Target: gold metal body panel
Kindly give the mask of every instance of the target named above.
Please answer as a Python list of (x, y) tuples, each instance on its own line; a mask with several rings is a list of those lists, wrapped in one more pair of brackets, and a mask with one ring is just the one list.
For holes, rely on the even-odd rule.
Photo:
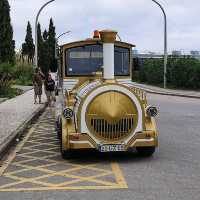
[(117, 141), (121, 140), (130, 135), (131, 132), (133, 132), (137, 125), (138, 121), (138, 115), (136, 107), (134, 103), (129, 97), (122, 93), (113, 91), (109, 91), (99, 95), (95, 97), (93, 101), (89, 104), (86, 115), (86, 123), (89, 128), (90, 132), (94, 134), (98, 138), (102, 140)]
[[(110, 91), (96, 96), (89, 104), (86, 115), (86, 123), (89, 130), (101, 144), (121, 144), (123, 140), (133, 132), (138, 122), (138, 112), (133, 101), (125, 94), (118, 92)], [(102, 44), (101, 39), (86, 39), (88, 40), (74, 42), (61, 46), (62, 58), (62, 73), (63, 80), (70, 79), (76, 79), (79, 81), (70, 92), (66, 92), (66, 102), (65, 106), (68, 107), (73, 108), (77, 91), (91, 82), (98, 79), (102, 80), (102, 84), (91, 90), (90, 92), (105, 85), (117, 84), (127, 89), (133, 93), (139, 101), (141, 106), (143, 119), (142, 123), (143, 127), (143, 131), (135, 134), (125, 145), (125, 150), (136, 147), (154, 146), (158, 146), (158, 134), (156, 126), (155, 119), (146, 116), (145, 111), (147, 105), (146, 94), (140, 89), (123, 85), (117, 83), (116, 79), (132, 78), (132, 49), (135, 45), (130, 44), (118, 41), (113, 42), (115, 46), (127, 48), (130, 50), (130, 76), (116, 76), (114, 80), (103, 81), (101, 73), (97, 73), (91, 76), (82, 77), (78, 76), (65, 76), (65, 69), (66, 65), (65, 50), (70, 48), (92, 44)], [(77, 124), (74, 123), (75, 119), (67, 120), (62, 116), (62, 150), (77, 149), (98, 149), (98, 145), (88, 133), (80, 133), (80, 126), (81, 108), (84, 101), (87, 96), (82, 98), (77, 115)], [(134, 123), (130, 125), (126, 133), (121, 135), (116, 136), (114, 133), (118, 122), (124, 118), (128, 120), (124, 122), (129, 124), (129, 119), (133, 119)], [(111, 124), (112, 128), (108, 128), (107, 131), (111, 130), (112, 137), (106, 138), (105, 137), (103, 129), (105, 130), (105, 122)], [(93, 120), (104, 119), (104, 123), (101, 121), (98, 128), (94, 127)], [(115, 39), (115, 32), (108, 37), (104, 38), (105, 42)], [(100, 129), (101, 135), (97, 129)], [(102, 33), (102, 37), (104, 37), (104, 33)], [(123, 127), (121, 130), (124, 131)]]
[[(89, 104), (86, 115), (87, 123), (88, 124), (92, 116), (103, 116), (109, 123), (114, 123), (121, 119), (125, 115), (135, 116), (133, 120), (137, 122), (138, 113), (136, 108), (134, 104), (129, 97), (124, 94), (117, 92), (109, 91), (95, 97), (93, 101)], [(129, 141), (124, 148), (127, 150), (131, 148), (142, 146), (158, 146), (158, 132), (156, 126), (155, 119), (147, 116), (144, 111), (147, 104), (146, 96), (142, 90), (135, 88), (129, 88), (137, 97), (139, 101), (143, 111), (143, 132), (136, 133)], [(98, 144), (90, 137), (88, 133), (80, 133), (78, 126), (76, 130), (73, 120), (66, 120), (63, 116), (62, 121), (62, 144), (63, 150), (76, 149), (98, 149)], [(121, 140), (129, 136), (128, 134), (123, 137), (119, 138), (107, 138), (99, 137), (99, 135), (94, 135), (97, 139), (105, 144), (120, 144)], [(69, 94), (67, 102), (74, 102), (74, 94)], [(113, 85), (113, 83), (103, 83), (103, 85)], [(80, 117), (80, 111), (78, 114), (78, 122)], [(87, 81), (81, 86), (87, 85)], [(89, 92), (98, 89), (95, 88)], [(84, 103), (84, 99), (80, 102)], [(136, 123), (134, 127), (130, 132), (135, 128)], [(97, 87), (103, 87), (101, 85)], [(123, 86), (127, 88), (129, 87)]]

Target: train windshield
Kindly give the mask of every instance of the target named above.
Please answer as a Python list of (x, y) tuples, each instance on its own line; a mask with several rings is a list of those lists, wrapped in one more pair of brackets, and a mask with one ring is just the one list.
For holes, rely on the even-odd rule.
[[(65, 53), (66, 61), (65, 75), (68, 76), (89, 76), (93, 74), (94, 72), (101, 71), (103, 66), (103, 49), (102, 45), (98, 44), (96, 45), (86, 45), (73, 48), (67, 49)], [(115, 71), (115, 75), (118, 76), (125, 76), (129, 75), (130, 58), (130, 54), (129, 49), (115, 46), (115, 54), (114, 59)]]

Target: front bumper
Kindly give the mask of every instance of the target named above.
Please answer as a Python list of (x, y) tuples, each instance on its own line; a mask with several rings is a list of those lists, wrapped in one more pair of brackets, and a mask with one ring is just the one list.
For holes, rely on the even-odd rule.
[(138, 133), (130, 139), (128, 143), (112, 142), (101, 142), (97, 143), (87, 134), (82, 134), (76, 135), (78, 134), (69, 135), (68, 138), (68, 149), (96, 149), (98, 150), (100, 144), (106, 144), (104, 145), (113, 144), (124, 144), (125, 148), (125, 151), (128, 151), (128, 149), (137, 147), (141, 147), (158, 146), (158, 143), (157, 134), (155, 134), (155, 131), (147, 131), (139, 133)]

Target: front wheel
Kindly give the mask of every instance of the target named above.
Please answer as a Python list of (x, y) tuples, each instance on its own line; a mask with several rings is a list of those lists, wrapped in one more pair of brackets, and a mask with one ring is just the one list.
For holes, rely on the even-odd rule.
[(145, 157), (149, 157), (153, 155), (155, 151), (155, 147), (136, 147), (136, 149), (139, 155)]
[(63, 159), (69, 159), (73, 157), (73, 152), (69, 150), (61, 150), (61, 154)]

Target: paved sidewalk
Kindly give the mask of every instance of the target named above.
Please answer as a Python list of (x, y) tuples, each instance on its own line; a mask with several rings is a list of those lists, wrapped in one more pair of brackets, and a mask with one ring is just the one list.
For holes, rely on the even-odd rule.
[(151, 93), (165, 95), (178, 96), (183, 97), (196, 98), (200, 98), (200, 91), (194, 91), (184, 90), (180, 90), (166, 89), (154, 86), (152, 86), (144, 84), (140, 84), (140, 83), (133, 82), (133, 83), (135, 86), (140, 88), (144, 90), (149, 93)]
[[(45, 104), (33, 104), (33, 96), (34, 92), (33, 90), (29, 90), (29, 91), (15, 98), (6, 101), (0, 104), (0, 153), (4, 150), (9, 143), (19, 134), (36, 115), (45, 108)], [(46, 102), (46, 98), (44, 93), (43, 92), (42, 101), (42, 102)]]
[(7, 100), (9, 99), (7, 98), (0, 98), (0, 103), (2, 103)]

